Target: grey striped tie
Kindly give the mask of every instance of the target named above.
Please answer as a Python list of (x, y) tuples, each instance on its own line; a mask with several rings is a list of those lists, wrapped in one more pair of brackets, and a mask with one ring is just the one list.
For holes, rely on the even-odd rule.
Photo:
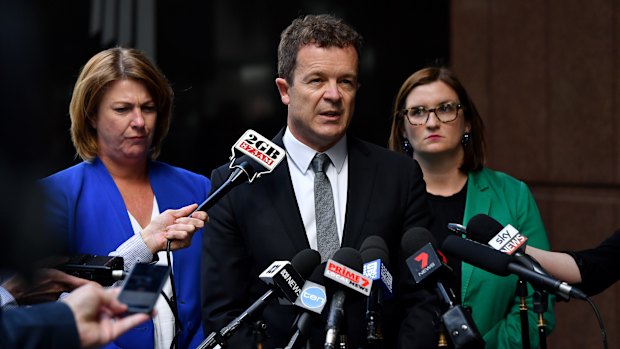
[(328, 156), (323, 153), (317, 153), (312, 161), (312, 168), (315, 173), (314, 186), (316, 226), (317, 230), (317, 242), (318, 250), (321, 256), (321, 260), (325, 261), (329, 258), (340, 248), (340, 244), (337, 229), (332, 189), (329, 179), (326, 175), (325, 171), (331, 162)]

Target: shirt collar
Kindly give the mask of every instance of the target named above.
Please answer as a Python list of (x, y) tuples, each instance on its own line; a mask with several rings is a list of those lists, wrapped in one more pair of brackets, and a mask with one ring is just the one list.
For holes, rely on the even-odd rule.
[[(313, 149), (304, 144), (294, 137), (287, 125), (283, 139), (283, 143), (287, 152), (287, 156), (291, 159), (293, 164), (305, 175), (310, 166), (312, 160), (317, 152)], [(328, 155), (338, 173), (342, 170), (347, 156), (347, 148), (346, 133), (336, 144), (324, 152)]]

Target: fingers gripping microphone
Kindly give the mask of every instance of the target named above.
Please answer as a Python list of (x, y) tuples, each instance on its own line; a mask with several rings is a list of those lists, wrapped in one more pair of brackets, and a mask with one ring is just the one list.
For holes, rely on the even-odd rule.
[(201, 349), (210, 348), (214, 348), (225, 345), (226, 340), (248, 319), (262, 311), (270, 299), (277, 295), (285, 298), (291, 302), (295, 302), (301, 292), (304, 281), (303, 277), (307, 277), (320, 262), (320, 255), (316, 250), (306, 249), (299, 252), (290, 262), (286, 261), (274, 261), (260, 276), (261, 279), (272, 287), (241, 314), (222, 329), (216, 332), (212, 332), (197, 348)]
[(363, 264), (360, 253), (354, 249), (349, 247), (343, 247), (334, 254), (333, 259), (328, 259), (326, 265), (324, 274), (325, 278), (331, 280), (331, 286), (335, 289), (330, 305), (327, 321), (326, 330), (327, 330), (324, 349), (331, 349), (335, 348), (339, 340), (339, 334), (342, 321), (344, 317), (344, 305), (347, 294), (347, 291), (354, 290), (366, 296), (369, 295), (372, 285), (372, 280), (366, 277), (361, 273)]
[(445, 273), (451, 274), (452, 270), (445, 263), (445, 256), (442, 255), (442, 259), (438, 256), (438, 252), (434, 247), (436, 243), (433, 235), (425, 228), (414, 227), (406, 232), (403, 236), (401, 243), (402, 249), (409, 257), (405, 260), (417, 284), (420, 283), (434, 273), (436, 273), (434, 277), (436, 288), (447, 309), (441, 317), (441, 320), (455, 348), (477, 348), (484, 347), (485, 342), (479, 332), (476, 325), (471, 316), (471, 312), (459, 305), (455, 305), (456, 300), (452, 290), (444, 286), (441, 280), (440, 274)]
[[(264, 174), (271, 173), (278, 164), (285, 158), (286, 154), (284, 150), (258, 133), (252, 130), (247, 130), (232, 147), (229, 167), (232, 171), (227, 180), (219, 187), (204, 201), (199, 206), (196, 210), (205, 211), (209, 209), (227, 193), (239, 184), (247, 182), (251, 183), (257, 178)], [(245, 154), (238, 159), (237, 159), (239, 154)]]
[(363, 274), (373, 280), (371, 291), (367, 300), (366, 317), (367, 329), (367, 341), (371, 344), (375, 344), (383, 340), (382, 321), (382, 304), (384, 298), (391, 298), (393, 294), (393, 279), (387, 268), (387, 264), (389, 260), (389, 253), (387, 245), (381, 237), (374, 235), (366, 238), (359, 249), (364, 263), (363, 268)]
[[(536, 273), (549, 277), (551, 277), (541, 265), (532, 257), (525, 253), (525, 247), (528, 239), (510, 224), (504, 227), (495, 219), (485, 214), (478, 214), (470, 219), (467, 229), (467, 235), (470, 239), (483, 244), (487, 244), (496, 250), (515, 257), (515, 261), (519, 263), (524, 267)], [(554, 292), (565, 301), (569, 301), (569, 294), (562, 292)]]
[(470, 264), (487, 271), (500, 276), (506, 276), (513, 274), (521, 277), (532, 284), (545, 290), (550, 292), (580, 299), (586, 299), (586, 295), (578, 289), (549, 276), (537, 273), (523, 266), (512, 256), (502, 253), (482, 244), (466, 239), (454, 236), (448, 236), (444, 241), (442, 246), (443, 250), (457, 257)]

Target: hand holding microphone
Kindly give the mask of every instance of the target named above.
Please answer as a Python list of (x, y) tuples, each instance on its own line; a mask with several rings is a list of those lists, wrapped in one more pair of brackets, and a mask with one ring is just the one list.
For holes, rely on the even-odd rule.
[(546, 275), (537, 273), (525, 267), (512, 256), (502, 253), (482, 244), (466, 239), (454, 236), (448, 236), (444, 241), (442, 247), (444, 251), (453, 255), (470, 264), (487, 271), (500, 276), (507, 276), (511, 274), (517, 275), (523, 278), (527, 281), (547, 291), (567, 297), (571, 297), (585, 300), (586, 296), (582, 291), (563, 282)]
[[(504, 227), (498, 222), (490, 216), (484, 214), (480, 214), (473, 217), (470, 221), (467, 228), (468, 235), (475, 241), (486, 244), (485, 240), (495, 249), (505, 253), (513, 258), (502, 263), (508, 263), (506, 269), (515, 274), (521, 277), (536, 287), (540, 287), (545, 290), (553, 293), (565, 300), (569, 300), (571, 296), (580, 299), (585, 299), (586, 295), (581, 291), (565, 283), (550, 276), (540, 264), (536, 260), (525, 253), (525, 245), (527, 238), (519, 233), (515, 228), (509, 225)], [(483, 267), (479, 267), (488, 271)]]

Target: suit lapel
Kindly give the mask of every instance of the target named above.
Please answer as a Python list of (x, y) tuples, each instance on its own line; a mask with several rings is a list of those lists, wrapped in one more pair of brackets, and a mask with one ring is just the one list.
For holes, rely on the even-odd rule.
[(372, 188), (375, 181), (377, 172), (376, 165), (370, 159), (370, 150), (361, 142), (357, 138), (348, 137), (348, 182), (346, 211), (342, 246), (358, 248), (364, 227), (365, 219), (373, 190)]
[[(463, 224), (466, 225), (473, 216), (477, 214), (489, 214), (492, 200), (492, 193), (489, 189), (489, 184), (484, 176), (478, 175), (482, 172), (469, 173), (467, 193), (466, 204), (463, 220)], [(475, 268), (470, 264), (463, 262), (461, 271), (462, 277), (462, 294), (461, 298), (464, 300), (467, 294), (469, 287)]]
[[(274, 214), (281, 222), (286, 235), (290, 237), (294, 247), (298, 250), (302, 250), (310, 247), (296, 199), (289, 171), (287, 159), (284, 159), (279, 166), (275, 168), (273, 172), (257, 180), (264, 181), (265, 192), (261, 194), (268, 199), (274, 209)], [(272, 141), (284, 149), (282, 138), (285, 132), (283, 128)]]

